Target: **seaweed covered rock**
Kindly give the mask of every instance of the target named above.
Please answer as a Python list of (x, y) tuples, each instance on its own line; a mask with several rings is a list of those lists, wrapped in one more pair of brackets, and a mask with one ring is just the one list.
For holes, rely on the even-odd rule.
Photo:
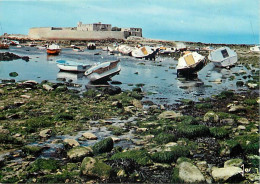
[(89, 147), (75, 147), (73, 148), (67, 152), (67, 155), (70, 160), (77, 161), (81, 161), (84, 157), (88, 156), (92, 156), (93, 154), (93, 150)]
[(103, 153), (107, 152), (110, 152), (113, 148), (114, 145), (113, 140), (110, 136), (109, 138), (104, 139), (96, 143), (93, 147), (93, 153), (96, 154), (94, 155)]
[(80, 170), (82, 175), (84, 175), (90, 177), (96, 177), (102, 179), (109, 179), (110, 175), (112, 171), (112, 168), (108, 165), (101, 161), (91, 157), (85, 157), (81, 164)]
[(43, 151), (44, 147), (42, 147), (35, 145), (27, 145), (23, 147), (22, 150), (24, 153), (29, 154), (36, 156), (37, 156)]
[(103, 93), (106, 94), (111, 95), (115, 95), (121, 93), (121, 91), (122, 91), (120, 87), (116, 86), (110, 86), (105, 88), (104, 87)]
[(209, 128), (207, 126), (203, 125), (187, 125), (183, 124), (185, 125), (179, 125), (181, 126), (177, 127), (177, 131), (180, 136), (188, 138), (192, 138), (199, 137), (208, 136), (209, 134)]
[(165, 111), (159, 115), (158, 118), (159, 119), (173, 119), (183, 116), (181, 113), (177, 113), (174, 111)]
[(227, 160), (224, 164), (224, 167), (231, 167), (229, 166), (241, 167), (242, 163), (243, 165), (243, 160), (238, 158), (236, 159)]
[(186, 183), (200, 183), (205, 182), (205, 178), (204, 177), (198, 168), (194, 165), (189, 162), (182, 162), (179, 166), (179, 175), (180, 179), (184, 181)]

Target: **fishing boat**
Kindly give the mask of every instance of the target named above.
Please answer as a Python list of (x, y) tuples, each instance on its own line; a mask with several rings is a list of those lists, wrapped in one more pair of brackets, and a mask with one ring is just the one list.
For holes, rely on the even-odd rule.
[(58, 68), (59, 66), (59, 69), (63, 71), (78, 72), (85, 72), (89, 67), (90, 69), (91, 65), (83, 64), (84, 63), (79, 63), (74, 61), (58, 60), (56, 61)]
[(53, 44), (47, 47), (47, 54), (50, 55), (58, 55), (59, 54), (61, 50), (59, 46), (60, 45)]
[(208, 59), (213, 62), (215, 66), (220, 67), (228, 67), (232, 66), (238, 61), (237, 54), (234, 50), (232, 50), (228, 47), (223, 47), (216, 49), (209, 53)]
[(34, 42), (32, 42), (28, 45), (31, 47), (34, 47), (38, 45)]
[(96, 83), (100, 83), (109, 81), (115, 75), (120, 74), (118, 73), (122, 70), (121, 69), (119, 65), (120, 60), (115, 60), (117, 61), (110, 61), (102, 63), (96, 64), (90, 68), (85, 72), (85, 74), (89, 79), (91, 82)]
[(144, 47), (141, 47), (133, 49), (133, 51), (131, 53), (132, 56), (139, 59), (145, 58), (146, 60), (148, 59), (153, 60), (151, 59), (155, 60), (155, 56), (159, 50), (160, 49), (155, 49), (151, 47), (146, 46), (142, 46)]
[(8, 43), (10, 44), (8, 45), (15, 46), (19, 45), (19, 41), (12, 40)]
[(87, 49), (91, 50), (95, 50), (96, 48), (96, 47), (95, 43), (91, 43), (93, 42), (89, 43), (88, 42)]
[(253, 47), (250, 47), (250, 51), (255, 52), (260, 52), (260, 46), (257, 46), (257, 45)]
[(199, 54), (196, 52), (185, 52), (183, 56), (178, 59), (177, 72), (177, 76), (181, 75), (186, 76), (190, 76), (201, 70), (204, 66), (206, 62), (205, 56), (203, 56)]
[(118, 46), (118, 50), (121, 54), (125, 55), (129, 55), (130, 56), (133, 49), (133, 48), (127, 45), (120, 45)]

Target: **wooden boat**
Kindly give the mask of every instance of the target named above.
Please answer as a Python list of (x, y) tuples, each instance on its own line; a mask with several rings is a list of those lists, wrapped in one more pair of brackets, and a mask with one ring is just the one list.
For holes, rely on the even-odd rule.
[(9, 45), (14, 46), (15, 46), (19, 45), (19, 41), (17, 41), (11, 40), (9, 44)]
[(47, 47), (47, 54), (50, 55), (58, 55), (59, 54), (61, 50), (59, 46), (60, 45), (53, 44)]
[(31, 47), (34, 47), (38, 45), (34, 42), (32, 42), (28, 45)]
[(151, 59), (155, 60), (155, 56), (159, 50), (160, 49), (155, 49), (151, 47), (146, 46), (142, 47), (133, 49), (133, 52), (132, 50), (131, 54), (133, 57), (141, 59), (144, 58), (147, 60), (148, 59), (153, 60)]
[(250, 47), (250, 51), (255, 52), (260, 52), (260, 46), (257, 46), (257, 45), (253, 47)]
[(95, 50), (96, 48), (96, 47), (95, 43), (88, 43), (87, 48), (87, 49), (91, 50)]
[(238, 61), (237, 54), (234, 50), (232, 50), (228, 47), (221, 47), (209, 53), (208, 58), (209, 60), (213, 62), (215, 66), (220, 67), (229, 67), (233, 65)]
[(206, 62), (206, 61), (205, 57), (201, 55), (196, 52), (185, 52), (183, 56), (179, 58), (177, 68), (177, 76), (181, 75), (184, 76), (190, 76), (197, 72), (203, 68)]
[(119, 65), (120, 60), (115, 60), (117, 61), (110, 61), (99, 64), (96, 64), (90, 68), (85, 72), (85, 74), (89, 79), (91, 82), (95, 83), (99, 83), (106, 82), (112, 78), (115, 75), (119, 74), (119, 73), (121, 69)]
[(118, 46), (118, 50), (121, 54), (125, 55), (129, 55), (130, 56), (133, 49), (132, 47), (125, 45), (120, 45)]
[(59, 67), (60, 70), (74, 72), (85, 72), (89, 67), (90, 69), (91, 65), (80, 63), (72, 61), (61, 60), (57, 60), (56, 62), (58, 67)]

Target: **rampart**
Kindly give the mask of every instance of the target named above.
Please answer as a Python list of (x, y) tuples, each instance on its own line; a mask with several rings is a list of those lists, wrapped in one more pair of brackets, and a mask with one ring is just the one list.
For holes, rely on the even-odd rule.
[(127, 33), (123, 31), (81, 31), (74, 29), (54, 29), (50, 27), (46, 27), (44, 28), (31, 28), (29, 31), (29, 35), (27, 36), (31, 39), (40, 40), (92, 40), (107, 39), (111, 38), (116, 39), (125, 39), (127, 35)]

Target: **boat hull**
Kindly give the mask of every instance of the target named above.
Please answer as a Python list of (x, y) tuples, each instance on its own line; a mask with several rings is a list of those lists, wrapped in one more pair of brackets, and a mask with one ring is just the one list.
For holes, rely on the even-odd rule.
[(205, 59), (203, 60), (202, 60), (194, 65), (191, 65), (193, 66), (183, 68), (177, 69), (177, 76), (192, 76), (202, 69), (205, 65), (206, 63), (206, 59)]
[(60, 51), (60, 49), (47, 49), (47, 54), (50, 55), (59, 55)]
[(104, 83), (110, 80), (111, 80), (112, 77), (119, 74), (121, 70), (122, 69), (118, 68), (116, 70), (105, 72), (101, 74), (95, 73), (88, 75), (87, 78), (93, 83)]
[(212, 61), (215, 66), (218, 67), (229, 67), (235, 65), (236, 62), (237, 64), (237, 56), (232, 56), (234, 57), (230, 57), (225, 59), (221, 61)]
[(84, 72), (88, 69), (86, 68), (88, 67), (80, 65), (76, 66), (71, 66), (67, 65), (57, 64), (57, 66), (58, 66), (60, 70), (64, 71), (75, 72)]

